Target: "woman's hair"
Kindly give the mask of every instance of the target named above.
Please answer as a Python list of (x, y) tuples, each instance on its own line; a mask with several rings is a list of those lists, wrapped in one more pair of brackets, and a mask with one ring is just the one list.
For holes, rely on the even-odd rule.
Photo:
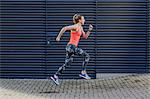
[(73, 17), (73, 21), (75, 24), (79, 22), (79, 21), (83, 16), (79, 14), (75, 14)]

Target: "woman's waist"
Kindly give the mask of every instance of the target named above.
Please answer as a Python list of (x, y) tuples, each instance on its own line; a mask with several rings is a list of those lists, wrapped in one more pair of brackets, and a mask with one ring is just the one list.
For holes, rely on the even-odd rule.
[(67, 46), (73, 46), (77, 47), (78, 45), (78, 43), (68, 42)]

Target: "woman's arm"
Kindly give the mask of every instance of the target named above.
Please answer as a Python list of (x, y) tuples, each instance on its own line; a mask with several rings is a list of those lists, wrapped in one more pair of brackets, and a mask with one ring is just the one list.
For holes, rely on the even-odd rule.
[(72, 30), (75, 29), (76, 30), (77, 29), (77, 25), (72, 25), (70, 26), (66, 26), (62, 28), (58, 35), (56, 39), (56, 41), (60, 41), (60, 39), (64, 32), (68, 30)]
[(88, 31), (85, 33), (83, 29), (82, 27), (83, 38), (87, 39), (91, 32), (93, 28), (93, 27), (90, 23)]

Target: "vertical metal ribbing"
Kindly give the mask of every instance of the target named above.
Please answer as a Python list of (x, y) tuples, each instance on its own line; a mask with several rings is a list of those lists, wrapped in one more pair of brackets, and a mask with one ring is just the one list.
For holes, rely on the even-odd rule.
[(147, 36), (148, 42), (148, 73), (150, 73), (150, 69), (149, 71), (150, 67), (150, 58), (149, 60), (150, 54), (150, 37), (149, 39), (150, 35), (150, 24), (149, 26), (150, 22), (149, 24), (150, 18), (149, 20), (150, 10), (150, 1), (148, 0), (146, 1), (148, 1), (147, 4), (148, 8), (148, 12), (146, 13), (148, 13), (147, 18), (148, 16), (148, 38)]
[[(97, 57), (97, 0), (95, 0), (95, 73), (96, 73), (96, 69)], [(95, 76), (96, 79), (96, 74)]]
[[(47, 75), (46, 69), (47, 71), (47, 47), (48, 43), (47, 36), (47, 0), (45, 0), (45, 67), (44, 65), (45, 69), (44, 75), (47, 76), (46, 73)], [(46, 78), (46, 77), (45, 76), (45, 78)]]
[(150, 66), (149, 61), (149, 0), (147, 0), (146, 3), (146, 33), (147, 31), (146, 36), (146, 73), (149, 73), (149, 64)]

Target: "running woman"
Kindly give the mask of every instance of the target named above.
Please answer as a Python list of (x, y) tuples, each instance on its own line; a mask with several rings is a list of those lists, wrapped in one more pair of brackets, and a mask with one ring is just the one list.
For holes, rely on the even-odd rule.
[(76, 55), (83, 56), (84, 58), (84, 60), (82, 64), (82, 69), (81, 74), (78, 75), (81, 77), (87, 79), (91, 79), (88, 75), (86, 71), (86, 66), (88, 63), (90, 58), (89, 54), (80, 48), (79, 49), (78, 44), (81, 36), (82, 34), (83, 38), (87, 39), (91, 32), (93, 28), (93, 27), (90, 23), (88, 31), (85, 33), (83, 29), (82, 24), (83, 26), (85, 21), (84, 16), (83, 16), (79, 14), (75, 14), (73, 17), (73, 19), (74, 25), (66, 26), (62, 28), (56, 39), (56, 41), (60, 41), (61, 36), (62, 36), (65, 31), (69, 30), (71, 31), (71, 35), (70, 40), (66, 47), (66, 56), (65, 63), (60, 67), (59, 68), (57, 72), (52, 76), (50, 77), (54, 82), (57, 85), (59, 85), (59, 79), (58, 77), (67, 66), (71, 66), (70, 65), (73, 60), (73, 56)]

